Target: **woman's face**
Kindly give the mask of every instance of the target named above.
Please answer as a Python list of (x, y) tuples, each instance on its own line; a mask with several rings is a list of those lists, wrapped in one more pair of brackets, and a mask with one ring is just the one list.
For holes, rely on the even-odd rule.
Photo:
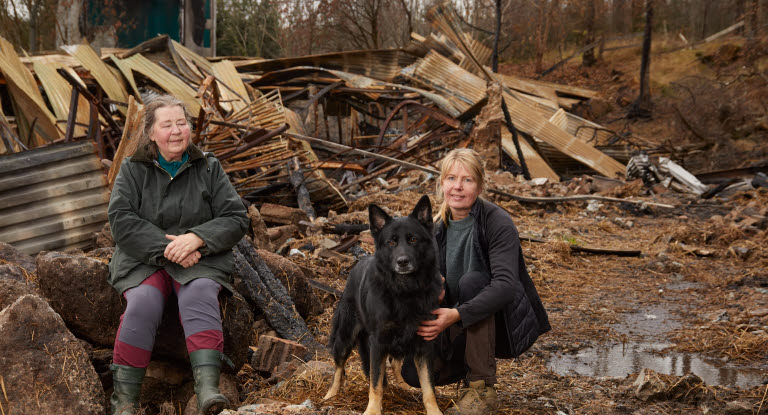
[(472, 206), (480, 194), (482, 189), (477, 181), (464, 166), (464, 165), (458, 162), (453, 163), (442, 182), (442, 187), (444, 199), (451, 211), (451, 219), (458, 220), (465, 218), (469, 213)]
[(182, 108), (178, 106), (169, 106), (156, 109), (155, 114), (155, 121), (152, 127), (150, 139), (156, 143), (159, 150), (164, 159), (168, 161), (180, 161), (188, 146), (191, 134), (189, 125)]

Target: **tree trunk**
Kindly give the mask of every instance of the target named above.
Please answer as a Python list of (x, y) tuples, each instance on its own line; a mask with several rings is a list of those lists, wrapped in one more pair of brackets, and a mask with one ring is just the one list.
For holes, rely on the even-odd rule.
[(501, 27), (501, 0), (495, 0), (496, 10), (496, 26), (494, 36), (493, 48), (492, 61), (492, 71), (498, 74), (498, 47), (500, 35)]
[(628, 118), (647, 117), (651, 117), (651, 103), (649, 71), (650, 61), (653, 8), (653, 0), (646, 0), (646, 15), (645, 30), (644, 34), (640, 75), (640, 91), (638, 99), (631, 106), (628, 114)]
[[(595, 0), (586, 0), (585, 26), (586, 34), (584, 46), (592, 44), (595, 40), (595, 17), (596, 11)], [(583, 53), (582, 58), (582, 65), (588, 67), (595, 65), (597, 62), (595, 55), (594, 48), (590, 48)]]

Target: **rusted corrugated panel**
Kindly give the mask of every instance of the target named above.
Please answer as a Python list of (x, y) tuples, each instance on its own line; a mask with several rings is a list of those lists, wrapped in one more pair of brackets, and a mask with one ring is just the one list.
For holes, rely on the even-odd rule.
[(217, 83), (219, 88), (219, 92), (221, 96), (222, 106), (225, 102), (232, 107), (235, 111), (239, 111), (246, 107), (250, 101), (247, 91), (241, 78), (231, 61), (227, 60), (223, 60), (212, 65), (212, 70), (217, 79)]
[(201, 101), (195, 96), (197, 92), (183, 81), (156, 64), (144, 57), (139, 53), (128, 58), (120, 60), (113, 58), (116, 62), (119, 61), (119, 67), (124, 74), (132, 70), (142, 74), (168, 93), (174, 95), (185, 103), (191, 114), (198, 114), (201, 106)]
[(213, 74), (212, 64), (206, 59), (174, 40), (170, 39), (169, 46), (168, 48), (177, 67), (191, 80), (200, 81), (208, 74)]
[(106, 178), (92, 142), (83, 141), (50, 146), (0, 157), (0, 241), (10, 244), (31, 256), (42, 250), (63, 250), (86, 247), (91, 244), (93, 233), (100, 231), (107, 219), (106, 212), (109, 199)]
[[(545, 177), (555, 181), (560, 181), (559, 177), (546, 162), (524, 138), (520, 138), (518, 142), (532, 178)], [(515, 162), (520, 163), (512, 136), (508, 129), (501, 127), (502, 148)]]
[(63, 136), (63, 130), (57, 127), (55, 117), (46, 106), (33, 75), (20, 60), (13, 47), (6, 39), (0, 37), (0, 70), (4, 74), (13, 101), (18, 107), (14, 109), (20, 130), (20, 136), (27, 137), (33, 123), (35, 132), (33, 143), (24, 143), (29, 147), (35, 147), (57, 139)]
[[(93, 49), (88, 45), (84, 44), (82, 45), (75, 45), (61, 46), (65, 51), (79, 60), (83, 67), (89, 70), (96, 81), (102, 88), (110, 99), (120, 102), (128, 103), (128, 93), (106, 64), (102, 61)], [(118, 110), (125, 114), (126, 108), (118, 105)]]
[[(71, 96), (73, 87), (60, 75), (56, 71), (56, 67), (60, 64), (50, 64), (42, 62), (34, 62), (34, 70), (44, 89), (49, 102), (53, 108), (56, 116), (60, 120), (67, 120), (70, 110)], [(89, 123), (89, 102), (81, 95), (79, 94), (76, 117), (76, 121), (80, 124), (76, 124), (74, 128), (74, 135), (78, 136), (86, 134), (87, 129), (86, 127)]]
[[(515, 96), (505, 92), (504, 97), (512, 119), (518, 129), (532, 136), (537, 137), (550, 144), (562, 152), (584, 164), (596, 171), (608, 177), (624, 176), (625, 167), (620, 163), (596, 149), (590, 144), (579, 139), (548, 121), (550, 115), (546, 117), (528, 101), (524, 102)], [(431, 51), (415, 70), (413, 78), (418, 81), (424, 83), (442, 93), (457, 98), (451, 102), (464, 102), (467, 109), (485, 96), (486, 81), (468, 72), (441, 55)]]
[(384, 81), (392, 81), (402, 68), (415, 62), (416, 57), (398, 49), (387, 49), (383, 50), (371, 50), (340, 52), (291, 58), (287, 58), (267, 60), (257, 60), (233, 62), (240, 72), (268, 72), (300, 66), (311, 66), (342, 71), (365, 76)]

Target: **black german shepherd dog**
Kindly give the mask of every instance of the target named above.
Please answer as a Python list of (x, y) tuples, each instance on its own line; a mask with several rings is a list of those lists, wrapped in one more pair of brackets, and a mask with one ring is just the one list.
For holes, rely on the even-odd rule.
[(437, 307), (442, 285), (437, 262), (437, 247), (433, 234), (432, 210), (429, 197), (423, 196), (409, 216), (394, 219), (374, 203), (369, 206), (370, 229), (375, 240), (375, 255), (362, 259), (353, 267), (333, 318), (330, 345), (336, 368), (332, 385), (324, 399), (337, 395), (344, 381), (344, 365), (356, 343), (363, 369), (370, 382), (368, 405), (364, 415), (381, 414), (386, 361), (387, 357), (392, 357), (397, 383), (405, 384), (400, 373), (403, 357), (413, 354), (422, 391), (424, 404), (428, 415), (441, 415), (436, 402), (431, 376), (432, 370), (432, 345), (415, 333), (421, 321), (435, 318), (430, 312)]

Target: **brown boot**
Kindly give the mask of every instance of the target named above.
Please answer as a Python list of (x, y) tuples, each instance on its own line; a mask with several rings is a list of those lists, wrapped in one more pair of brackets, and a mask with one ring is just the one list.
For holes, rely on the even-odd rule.
[(483, 380), (477, 381), (469, 382), (469, 387), (460, 389), (460, 399), (451, 407), (445, 411), (444, 415), (483, 415), (495, 413), (497, 402), (497, 394), (493, 385), (486, 387)]

